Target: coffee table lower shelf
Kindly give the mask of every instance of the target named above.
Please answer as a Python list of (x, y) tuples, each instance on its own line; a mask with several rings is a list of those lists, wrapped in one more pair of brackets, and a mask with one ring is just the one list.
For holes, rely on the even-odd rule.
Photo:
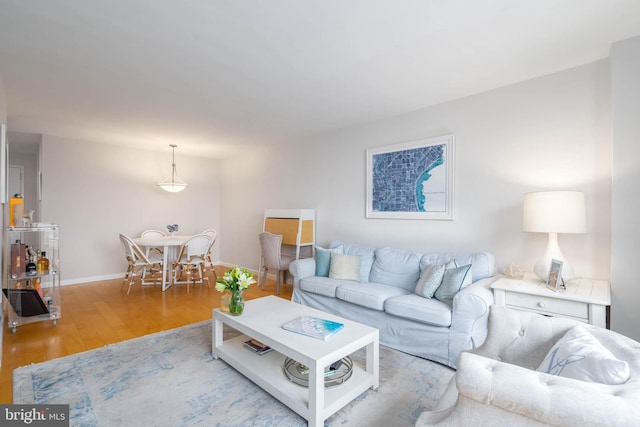
[[(249, 338), (245, 334), (225, 341), (215, 349), (217, 356), (308, 421), (312, 415), (309, 406), (310, 389), (290, 382), (284, 374), (283, 367), (286, 356), (274, 351), (261, 355), (256, 354), (243, 347), (243, 343)], [(343, 384), (333, 387), (324, 389), (324, 406), (322, 418), (326, 419), (368, 389), (374, 384), (375, 378), (355, 362), (352, 376)]]

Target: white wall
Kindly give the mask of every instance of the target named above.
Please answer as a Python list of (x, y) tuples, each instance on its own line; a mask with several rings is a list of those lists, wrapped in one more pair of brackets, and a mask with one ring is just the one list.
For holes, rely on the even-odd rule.
[(640, 221), (637, 216), (640, 211), (640, 83), (640, 37), (613, 44), (611, 54), (613, 105), (613, 133), (614, 137), (613, 156), (613, 172), (612, 215), (613, 219), (611, 260), (612, 268), (612, 295), (611, 328), (640, 342), (640, 289), (635, 269), (639, 254), (638, 245), (640, 238)]
[[(588, 231), (585, 235), (560, 235), (560, 244), (565, 256), (572, 262), (577, 275), (608, 279), (610, 272), (610, 218), (611, 138), (609, 73), (608, 61), (601, 61), (577, 68), (385, 120), (320, 136), (302, 145), (250, 154), (224, 162), (222, 182), (222, 222), (225, 232), (234, 238), (224, 240), (222, 248), (223, 261), (257, 268), (259, 261), (257, 234), (261, 231), (263, 210), (267, 208), (315, 208), (317, 212), (317, 242), (322, 245), (340, 239), (372, 246), (384, 245), (422, 251), (452, 251), (485, 250), (495, 253), (500, 271), (511, 261), (518, 261), (530, 270), (546, 246), (546, 235), (521, 232), (523, 193), (530, 191), (553, 189), (574, 189), (586, 192)], [(452, 132), (456, 136), (455, 221), (365, 219), (365, 153), (368, 148), (440, 135)]]
[(5, 124), (7, 123), (7, 114), (6, 97), (4, 89), (3, 81), (2, 80), (2, 76), (0, 76), (0, 123)]
[[(153, 228), (166, 231), (166, 224), (179, 224), (181, 233), (194, 234), (209, 228), (220, 230), (218, 161), (185, 156), (176, 151), (176, 162), (178, 173), (190, 186), (181, 193), (166, 193), (154, 184), (169, 175), (171, 168), (171, 151), (157, 152), (138, 150), (103, 144), (87, 143), (44, 135), (42, 146), (43, 196), (42, 207), (42, 219), (60, 224), (60, 243), (61, 275), (63, 283), (76, 283), (112, 277), (121, 277), (125, 269), (124, 253), (117, 235), (122, 233), (135, 237), (143, 230)], [(224, 240), (224, 233), (219, 233), (218, 242)], [(218, 259), (217, 247), (213, 258)]]

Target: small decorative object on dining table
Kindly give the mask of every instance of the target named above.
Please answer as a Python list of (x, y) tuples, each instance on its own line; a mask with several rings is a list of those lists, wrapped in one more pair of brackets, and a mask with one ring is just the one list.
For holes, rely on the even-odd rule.
[(216, 291), (223, 292), (227, 290), (231, 291), (231, 297), (229, 301), (229, 314), (237, 316), (241, 315), (244, 309), (244, 304), (243, 291), (249, 288), (250, 285), (256, 283), (254, 275), (245, 268), (235, 267), (225, 272), (221, 281), (216, 282)]
[(166, 226), (168, 227), (167, 228), (170, 234), (171, 235), (175, 235), (173, 234), (179, 230), (179, 225), (177, 224), (170, 224)]

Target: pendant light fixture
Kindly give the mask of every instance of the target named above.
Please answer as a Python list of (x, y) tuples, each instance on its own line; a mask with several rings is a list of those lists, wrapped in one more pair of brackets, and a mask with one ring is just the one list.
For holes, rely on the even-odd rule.
[(174, 144), (169, 144), (172, 149), (172, 169), (171, 176), (160, 182), (158, 184), (162, 189), (168, 192), (179, 192), (185, 189), (189, 185), (181, 179), (178, 175), (176, 170), (175, 157), (175, 148), (178, 146)]

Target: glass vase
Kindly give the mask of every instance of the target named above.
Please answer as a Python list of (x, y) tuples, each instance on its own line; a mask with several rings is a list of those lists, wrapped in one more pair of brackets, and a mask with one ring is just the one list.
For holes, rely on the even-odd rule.
[(245, 303), (242, 290), (233, 290), (231, 294), (229, 305), (229, 311), (231, 315), (238, 316), (243, 313)]
[(220, 308), (222, 312), (229, 312), (229, 308), (231, 296), (231, 293), (227, 290), (225, 290), (221, 296), (221, 304)]

